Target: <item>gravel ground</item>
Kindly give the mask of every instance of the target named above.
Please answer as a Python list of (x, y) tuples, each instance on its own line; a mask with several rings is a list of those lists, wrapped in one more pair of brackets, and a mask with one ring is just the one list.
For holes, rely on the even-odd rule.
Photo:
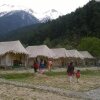
[[(0, 83), (0, 100), (100, 100), (100, 88), (92, 90), (85, 92), (76, 92), (72, 91), (65, 96), (64, 95), (60, 95), (57, 93), (55, 93), (47, 91), (41, 91), (41, 89), (39, 90), (35, 88), (36, 89), (23, 87), (21, 85), (21, 87), (17, 85), (11, 84), (5, 84), (1, 82)], [(0, 70), (0, 73), (6, 74), (7, 73), (23, 73), (21, 72), (26, 73), (24, 72), (28, 73), (26, 72), (30, 73), (34, 73), (34, 70), (32, 69), (24, 70), (20, 70), (16, 69), (18, 70), (4, 71)], [(93, 67), (91, 68), (79, 68), (82, 70), (90, 69), (91, 70), (95, 70), (99, 69), (100, 71), (100, 68)], [(52, 71), (64, 71), (65, 69), (63, 68), (61, 69), (55, 69)], [(93, 83), (94, 81), (98, 83), (97, 80), (92, 80), (92, 78), (90, 83)], [(77, 99), (77, 97), (83, 98), (81, 99)], [(93, 86), (93, 84), (89, 84), (92, 86)], [(64, 93), (63, 90), (62, 93)], [(41, 87), (44, 88), (46, 87)], [(59, 93), (59, 88), (58, 91)], [(67, 95), (69, 94), (70, 96)], [(87, 79), (88, 81), (88, 78)], [(49, 90), (49, 87), (48, 88)], [(71, 97), (73, 98), (70, 98)]]
[(89, 96), (94, 100), (100, 100), (100, 88), (86, 92), (84, 93), (88, 96)]
[(0, 100), (100, 100), (100, 88), (93, 90), (91, 90), (87, 92), (79, 92), (66, 90), (66, 91), (62, 89), (52, 87), (44, 86), (33, 85), (19, 82), (15, 82), (2, 79), (0, 79)]
[(13, 85), (1, 84), (0, 85), (0, 100), (81, 100), (83, 99), (78, 99), (66, 97), (59, 95), (48, 92), (38, 91), (34, 89), (31, 89), (23, 87), (18, 87)]

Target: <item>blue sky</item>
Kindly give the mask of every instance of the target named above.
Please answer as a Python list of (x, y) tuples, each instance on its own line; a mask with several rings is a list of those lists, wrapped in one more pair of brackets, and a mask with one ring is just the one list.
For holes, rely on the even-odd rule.
[(66, 14), (71, 12), (75, 10), (76, 8), (81, 7), (84, 5), (88, 2), (90, 1), (88, 0), (0, 0), (0, 5), (5, 4), (9, 4), (13, 5), (22, 6), (33, 9), (34, 11), (39, 12), (44, 12), (51, 9), (55, 9), (62, 13), (62, 14)]

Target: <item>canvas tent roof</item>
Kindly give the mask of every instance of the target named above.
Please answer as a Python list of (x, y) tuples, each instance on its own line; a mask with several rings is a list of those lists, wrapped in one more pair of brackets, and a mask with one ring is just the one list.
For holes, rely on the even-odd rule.
[(39, 56), (44, 56), (50, 58), (54, 58), (55, 56), (55, 55), (51, 49), (50, 49), (45, 45), (40, 45), (36, 46), (29, 46), (25, 49), (28, 51), (30, 59), (31, 58), (33, 58)]
[(69, 53), (67, 53), (65, 48), (53, 48), (55, 49), (51, 49), (55, 54), (57, 59), (58, 58), (62, 58), (63, 57), (64, 58), (69, 57)]
[(67, 51), (70, 55), (70, 57), (75, 58), (79, 58), (84, 59), (84, 57), (79, 51), (75, 50), (67, 50)]
[(93, 59), (94, 57), (87, 51), (79, 51), (84, 57), (85, 58)]
[(3, 55), (10, 52), (15, 53), (17, 53), (28, 54), (28, 53), (24, 47), (22, 45), (19, 40), (15, 41), (11, 41), (5, 42), (0, 42), (0, 55)]

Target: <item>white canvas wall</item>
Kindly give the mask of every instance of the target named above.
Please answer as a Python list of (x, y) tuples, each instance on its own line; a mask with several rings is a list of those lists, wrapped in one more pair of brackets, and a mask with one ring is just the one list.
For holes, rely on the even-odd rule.
[(22, 62), (22, 66), (26, 66), (27, 64), (27, 56), (22, 54), (12, 54), (10, 53), (5, 55), (1, 57), (0, 58), (0, 66), (13, 66), (13, 62), (14, 60), (18, 60)]
[(1, 66), (5, 66), (6, 64), (6, 56), (1, 56), (0, 59), (0, 64)]

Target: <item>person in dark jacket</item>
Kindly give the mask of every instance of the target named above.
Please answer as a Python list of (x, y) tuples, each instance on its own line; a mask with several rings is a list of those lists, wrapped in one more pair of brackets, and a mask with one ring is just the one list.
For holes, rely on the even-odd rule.
[(69, 80), (69, 82), (72, 82), (72, 79), (74, 75), (74, 67), (73, 62), (70, 62), (70, 63), (67, 68), (67, 72)]
[(35, 74), (36, 73), (39, 67), (39, 65), (38, 61), (34, 61), (34, 66), (33, 64), (34, 70)]

